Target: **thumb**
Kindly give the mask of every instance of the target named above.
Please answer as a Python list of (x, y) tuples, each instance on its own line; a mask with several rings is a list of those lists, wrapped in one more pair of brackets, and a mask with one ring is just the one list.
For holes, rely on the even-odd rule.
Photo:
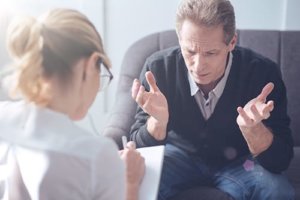
[(128, 149), (132, 149), (132, 150), (136, 149), (136, 145), (134, 141), (129, 141), (126, 146)]
[(147, 71), (145, 75), (146, 77), (146, 79), (150, 87), (150, 91), (156, 92), (160, 90), (159, 89), (157, 85), (156, 86), (156, 81), (154, 76), (152, 72), (151, 71)]

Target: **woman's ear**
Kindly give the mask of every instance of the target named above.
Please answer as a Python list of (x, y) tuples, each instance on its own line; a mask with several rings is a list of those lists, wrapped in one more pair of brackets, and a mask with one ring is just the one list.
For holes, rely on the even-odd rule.
[(95, 70), (98, 70), (98, 61), (100, 57), (99, 53), (95, 52), (93, 53), (87, 58), (85, 68), (84, 67), (83, 80), (84, 80), (89, 76), (93, 74), (95, 74)]

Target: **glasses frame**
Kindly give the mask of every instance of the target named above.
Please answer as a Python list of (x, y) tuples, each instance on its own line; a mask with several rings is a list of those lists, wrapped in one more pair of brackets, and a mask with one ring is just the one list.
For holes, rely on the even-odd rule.
[[(102, 91), (106, 89), (110, 84), (113, 78), (113, 75), (109, 68), (102, 60), (103, 59), (99, 59), (98, 64), (99, 68), (99, 72), (100, 82), (99, 91)], [(108, 78), (108, 82), (105, 85), (101, 84), (101, 80), (106, 79), (104, 78)], [(102, 74), (104, 70), (105, 72), (106, 70), (107, 74)]]

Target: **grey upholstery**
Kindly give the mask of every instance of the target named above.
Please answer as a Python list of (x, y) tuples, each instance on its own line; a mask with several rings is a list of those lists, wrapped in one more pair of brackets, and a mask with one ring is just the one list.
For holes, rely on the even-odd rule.
[[(300, 200), (300, 172), (299, 174), (300, 165), (300, 82), (298, 78), (300, 78), (300, 31), (274, 31), (252, 30), (238, 30), (238, 45), (250, 48), (268, 57), (279, 64), (287, 88), (288, 104), (288, 111), (292, 119), (291, 126), (295, 143), (295, 156), (289, 168), (286, 173), (296, 190), (296, 199)], [(130, 128), (133, 123), (136, 110), (136, 104), (131, 98), (131, 85), (134, 78), (138, 78), (146, 58), (156, 51), (178, 44), (177, 37), (174, 30), (170, 30), (149, 35), (139, 40), (130, 47), (124, 57), (120, 73), (120, 77), (116, 94), (116, 101), (113, 109), (111, 112), (107, 125), (104, 129), (104, 134), (113, 138), (121, 148), (121, 136), (124, 135), (128, 136)], [(229, 199), (225, 194), (213, 188), (197, 187), (183, 192), (174, 198), (174, 200), (187, 199), (192, 200), (201, 197), (205, 199)]]

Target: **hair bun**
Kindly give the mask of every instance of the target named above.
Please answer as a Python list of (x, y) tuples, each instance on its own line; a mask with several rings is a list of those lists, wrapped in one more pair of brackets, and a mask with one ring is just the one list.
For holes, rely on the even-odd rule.
[(15, 17), (9, 25), (7, 33), (7, 45), (9, 52), (13, 58), (18, 60), (28, 53), (40, 51), (42, 48), (43, 43), (41, 34), (41, 30), (42, 26), (40, 22), (33, 17)]
[(17, 17), (19, 18), (14, 18), (8, 28), (7, 37), (7, 45), (9, 52), (14, 60), (17, 68), (15, 74), (17, 79), (15, 88), (12, 90), (12, 94), (15, 95), (21, 92), (27, 99), (32, 100), (37, 99), (40, 95), (40, 93), (43, 89), (43, 85), (41, 79), (43, 55), (42, 57), (43, 39), (41, 33), (41, 23), (32, 17), (21, 18)]

